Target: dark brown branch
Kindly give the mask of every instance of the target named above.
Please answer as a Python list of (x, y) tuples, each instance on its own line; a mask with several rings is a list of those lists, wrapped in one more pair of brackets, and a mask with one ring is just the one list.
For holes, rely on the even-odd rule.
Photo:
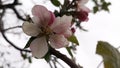
[(24, 21), (26, 21), (26, 19), (25, 19), (21, 16), (20, 15), (16, 9), (15, 8), (15, 7), (10, 8), (13, 10), (16, 15), (18, 19), (20, 19)]
[(14, 0), (14, 2), (10, 4), (6, 4), (4, 5), (0, 4), (0, 9), (8, 9), (8, 8), (13, 10), (16, 15), (18, 19), (25, 21), (27, 20), (23, 18), (19, 13), (15, 7), (15, 6), (20, 5), (22, 4), (17, 1), (19, 0)]
[(1, 1), (0, 8), (0, 9), (9, 8), (11, 8), (17, 5), (21, 5), (21, 3), (18, 3), (18, 0), (14, 0), (14, 2), (9, 4), (2, 4), (2, 3)]
[(60, 52), (55, 50), (56, 49), (50, 48), (50, 53), (54, 55), (58, 58), (59, 58), (69, 65), (71, 68), (83, 68), (81, 67), (80, 67), (76, 64), (70, 59), (65, 55), (61, 54)]
[(15, 27), (10, 27), (3, 30), (6, 31), (17, 28), (21, 28), (23, 26), (13, 26)]
[(12, 46), (16, 49), (20, 51), (28, 52), (32, 52), (29, 50), (22, 49), (18, 47), (9, 40), (8, 39), (5, 34), (3, 30), (1, 33), (5, 40)]

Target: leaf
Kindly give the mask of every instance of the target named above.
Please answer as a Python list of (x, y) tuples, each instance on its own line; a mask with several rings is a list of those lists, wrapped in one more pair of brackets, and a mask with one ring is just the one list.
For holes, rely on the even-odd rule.
[(94, 6), (93, 9), (93, 11), (95, 14), (98, 10), (99, 12), (98, 6)]
[(103, 41), (99, 41), (98, 40), (97, 49), (96, 53), (102, 56), (103, 57), (104, 65), (105, 68), (120, 68), (120, 54), (118, 50), (108, 43)]
[(28, 48), (30, 45), (30, 43), (37, 37), (31, 37), (24, 48)]
[(57, 0), (50, 0), (51, 2), (54, 6), (59, 7), (60, 6), (60, 2)]
[(109, 11), (108, 5), (109, 6), (112, 4), (110, 2), (106, 3), (108, 2), (103, 2), (102, 7), (103, 10), (108, 11)]
[(73, 58), (73, 53), (72, 55), (71, 48), (70, 47), (66, 47), (66, 49), (71, 57)]
[(73, 34), (72, 36), (68, 38), (69, 41), (76, 44), (77, 45), (79, 45), (79, 43), (77, 39)]

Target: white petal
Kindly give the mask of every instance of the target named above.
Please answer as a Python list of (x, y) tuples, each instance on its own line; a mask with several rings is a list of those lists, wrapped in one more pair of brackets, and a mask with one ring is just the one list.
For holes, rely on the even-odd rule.
[(84, 11), (88, 13), (92, 11), (87, 7), (85, 6), (80, 6), (80, 10)]
[(50, 40), (51, 47), (56, 48), (60, 48), (68, 46), (69, 43), (67, 39), (62, 35), (56, 35), (58, 34), (54, 35), (51, 35), (49, 40)]
[(41, 26), (41, 23), (39, 23), (40, 21), (39, 17), (35, 16), (33, 18), (32, 16), (32, 21), (37, 24), (40, 24)]
[(70, 25), (71, 27), (72, 16), (68, 16), (64, 15), (63, 17), (62, 15), (61, 21), (67, 23), (69, 27)]
[(87, 3), (89, 0), (79, 0), (79, 5), (83, 5)]
[(32, 52), (32, 55), (37, 58), (41, 58), (45, 56), (48, 51), (48, 46), (47, 45), (46, 38), (44, 37), (39, 37), (41, 38), (37, 38), (31, 42), (33, 43), (30, 44), (30, 48)]
[(67, 30), (63, 33), (62, 34), (67, 38), (71, 36), (72, 35), (72, 31), (69, 29)]
[(58, 33), (62, 33), (68, 29), (69, 29), (70, 25), (71, 27), (72, 16), (68, 16), (64, 15), (63, 17), (57, 17), (54, 22), (51, 26), (50, 28), (55, 32)]
[(40, 32), (40, 30), (34, 23), (24, 22), (22, 26), (22, 28), (24, 32), (25, 33), (30, 36), (37, 36)]

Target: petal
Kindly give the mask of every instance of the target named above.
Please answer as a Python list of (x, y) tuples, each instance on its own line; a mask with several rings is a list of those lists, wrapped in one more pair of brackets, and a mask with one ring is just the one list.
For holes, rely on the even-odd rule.
[(68, 29), (70, 28), (72, 19), (72, 16), (68, 16), (64, 15), (63, 17), (57, 17), (54, 22), (51, 26), (50, 28), (56, 33), (62, 33)]
[(81, 6), (80, 9), (82, 11), (84, 11), (88, 13), (92, 11), (87, 7), (85, 6)]
[(32, 9), (32, 14), (35, 16), (41, 17), (44, 13), (45, 15), (45, 12), (48, 12), (47, 8), (43, 7), (45, 6), (39, 5), (35, 5)]
[(64, 15), (63, 17), (62, 15), (61, 21), (67, 23), (69, 27), (70, 25), (71, 27), (72, 16), (68, 16)]
[(80, 0), (78, 1), (79, 3), (77, 4), (82, 5), (86, 4), (89, 0)]
[(55, 19), (55, 17), (54, 13), (53, 13), (50, 11), (49, 10), (51, 17), (49, 23), (48, 21), (48, 25), (54, 24), (53, 23)]
[(33, 43), (30, 44), (30, 48), (32, 52), (32, 55), (37, 58), (41, 58), (45, 56), (48, 51), (48, 46), (47, 45), (46, 38), (44, 37), (39, 37), (41, 38), (37, 38), (31, 42)]
[(40, 29), (33, 23), (30, 23), (26, 21), (27, 22), (24, 22), (22, 26), (23, 32), (30, 36), (36, 36), (40, 33)]
[(40, 22), (40, 26), (44, 26), (48, 25), (48, 21), (49, 22), (51, 18), (51, 16), (50, 12), (47, 10), (48, 9), (43, 6), (39, 5), (35, 5), (32, 9), (32, 14), (37, 17), (39, 17), (39, 22), (40, 20), (39, 24)]
[(50, 40), (51, 47), (56, 48), (60, 48), (68, 46), (69, 43), (67, 39), (62, 35), (61, 35), (55, 34), (57, 35), (51, 35), (49, 40)]
[(39, 23), (40, 21), (39, 17), (35, 16), (36, 17), (32, 17), (32, 21), (37, 24), (41, 25), (41, 23)]
[(67, 38), (71, 36), (72, 35), (72, 31), (69, 29), (67, 30), (63, 33), (62, 34)]

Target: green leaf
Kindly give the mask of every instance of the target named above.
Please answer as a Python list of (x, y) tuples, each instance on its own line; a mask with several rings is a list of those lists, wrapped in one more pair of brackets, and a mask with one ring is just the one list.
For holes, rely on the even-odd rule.
[(50, 0), (51, 2), (54, 6), (59, 7), (60, 6), (60, 2), (57, 0)]
[(120, 54), (118, 50), (108, 43), (103, 41), (99, 41), (98, 40), (97, 49), (96, 53), (102, 56), (103, 57), (104, 65), (105, 68), (120, 68)]
[(71, 48), (70, 47), (66, 47), (66, 49), (71, 57), (73, 58), (73, 53), (72, 55)]
[(72, 36), (68, 38), (69, 41), (76, 44), (77, 45), (79, 45), (79, 43), (76, 37), (77, 36), (72, 35)]
[(24, 48), (28, 48), (30, 45), (30, 43), (37, 37), (31, 37)]
[(99, 12), (98, 6), (94, 6), (93, 9), (93, 11), (95, 14), (98, 10)]
[(108, 2), (103, 2), (102, 7), (103, 10), (108, 11), (109, 11), (109, 10), (108, 6), (112, 4), (110, 2), (106, 3)]
[(103, 0), (101, 0), (101, 2), (106, 2)]

